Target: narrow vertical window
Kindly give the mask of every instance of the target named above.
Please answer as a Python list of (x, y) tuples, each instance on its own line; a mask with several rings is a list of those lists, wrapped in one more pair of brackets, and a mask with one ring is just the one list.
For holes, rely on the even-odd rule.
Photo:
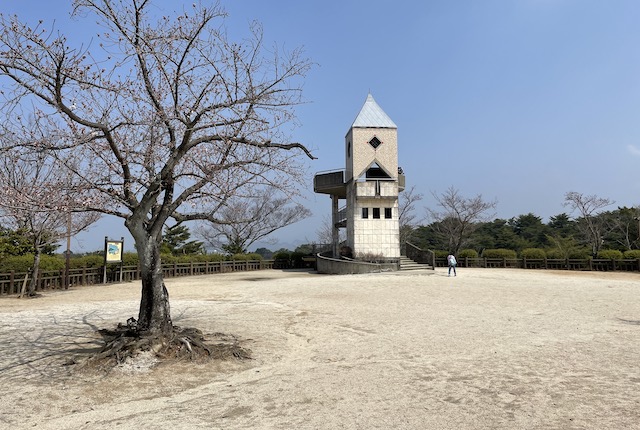
[(380, 208), (373, 208), (373, 218), (376, 219), (380, 219)]
[(369, 212), (368, 208), (362, 208), (362, 217), (363, 219), (367, 219), (369, 216)]
[(392, 217), (392, 208), (385, 208), (385, 219), (391, 219)]

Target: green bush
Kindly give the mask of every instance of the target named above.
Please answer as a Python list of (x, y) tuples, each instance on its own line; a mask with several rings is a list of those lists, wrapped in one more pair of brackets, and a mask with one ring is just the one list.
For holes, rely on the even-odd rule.
[[(72, 257), (70, 260), (70, 267), (73, 268), (85, 268), (83, 267), (89, 268), (102, 267), (104, 264), (104, 256), (95, 254), (87, 255), (80, 257)], [(64, 259), (64, 255), (62, 258)]]
[(623, 253), (623, 257), (626, 259), (640, 259), (640, 250), (628, 250)]
[(469, 258), (478, 258), (478, 253), (476, 250), (472, 249), (464, 249), (459, 252), (458, 259)]
[(193, 255), (193, 261), (204, 262), (216, 262), (225, 261), (225, 255), (220, 253), (214, 253), (212, 254), (203, 254)]
[(162, 252), (161, 257), (162, 264), (170, 264), (179, 263), (181, 258), (181, 256), (174, 255), (169, 253), (163, 253)]
[(572, 259), (590, 259), (591, 257), (591, 253), (589, 249), (585, 248), (574, 248), (569, 251), (569, 258)]
[[(0, 261), (0, 273), (8, 273), (12, 271), (19, 272), (26, 272), (32, 269), (34, 261), (34, 256), (30, 254), (19, 256), (8, 256)], [(63, 270), (65, 266), (65, 260), (57, 256), (41, 255), (39, 269), (41, 271), (52, 271)]]
[(126, 266), (138, 266), (139, 260), (137, 252), (124, 252), (122, 255), (123, 265)]
[(586, 248), (575, 247), (569, 250), (567, 255), (562, 251), (556, 248), (546, 250), (546, 254), (548, 259), (563, 259), (567, 258), (572, 259), (590, 259), (591, 257), (590, 251)]
[(262, 260), (263, 258), (260, 254), (254, 253), (248, 253), (247, 256), (249, 261), (251, 261)]
[(563, 253), (558, 249), (553, 248), (555, 249), (548, 249), (544, 252), (546, 252), (546, 257), (549, 259), (564, 259), (565, 257)]
[(438, 258), (446, 258), (449, 254), (449, 252), (448, 251), (438, 250), (434, 250), (435, 257)]
[(521, 251), (521, 256), (522, 258), (533, 259), (542, 259), (546, 258), (547, 255), (544, 249), (538, 248), (526, 248)]
[(518, 257), (516, 251), (508, 249), (484, 249), (482, 256), (485, 258), (501, 258), (514, 259)]
[(294, 268), (300, 268), (304, 267), (304, 263), (303, 258), (306, 254), (302, 252), (297, 252), (295, 251), (291, 253), (291, 261)]
[(231, 256), (231, 260), (238, 261), (249, 261), (262, 260), (262, 258), (259, 254), (253, 253), (237, 253), (239, 254), (234, 254)]
[(287, 251), (279, 251), (273, 255), (273, 259), (276, 260), (284, 260), (289, 261), (291, 258), (291, 253)]
[(606, 259), (619, 260), (623, 258), (623, 253), (618, 250), (608, 249), (606, 250), (602, 250), (598, 252), (597, 257), (598, 258), (602, 259)]

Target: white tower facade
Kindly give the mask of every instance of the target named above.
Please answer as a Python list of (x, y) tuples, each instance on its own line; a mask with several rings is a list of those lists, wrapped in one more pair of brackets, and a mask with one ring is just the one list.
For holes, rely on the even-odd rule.
[(345, 137), (346, 164), (344, 182), (346, 186), (346, 212), (347, 244), (352, 250), (355, 258), (367, 258), (400, 259), (398, 194), (404, 187), (404, 176), (399, 174), (398, 157), (397, 126), (369, 94), (362, 108)]

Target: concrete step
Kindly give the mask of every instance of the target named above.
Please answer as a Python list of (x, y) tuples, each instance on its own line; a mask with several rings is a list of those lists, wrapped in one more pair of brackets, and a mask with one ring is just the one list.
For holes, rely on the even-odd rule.
[(400, 271), (417, 270), (432, 270), (432, 265), (418, 263), (404, 256), (401, 256), (400, 261)]

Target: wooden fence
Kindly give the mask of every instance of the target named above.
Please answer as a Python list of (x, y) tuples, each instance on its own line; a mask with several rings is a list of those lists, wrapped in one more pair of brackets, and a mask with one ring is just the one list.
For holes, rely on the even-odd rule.
[[(640, 271), (640, 259), (625, 259), (621, 260), (603, 259), (540, 259), (518, 258), (514, 259), (504, 258), (475, 258), (463, 257), (458, 260), (458, 267), (506, 268), (539, 269), (572, 270), (595, 271)], [(435, 258), (436, 266), (441, 267), (447, 267), (447, 260), (443, 257)]]
[[(273, 260), (260, 260), (242, 261), (235, 261), (172, 263), (163, 265), (162, 269), (164, 278), (187, 276), (191, 276), (242, 271), (249, 271), (275, 268)], [(104, 267), (70, 269), (69, 276), (69, 286), (102, 284), (104, 279)], [(24, 272), (13, 272), (0, 274), (0, 295), (8, 295), (19, 294), (26, 277), (31, 275)], [(140, 272), (137, 266), (123, 266), (121, 271), (119, 265), (108, 265), (107, 270), (107, 283), (136, 281), (140, 279)], [(63, 269), (59, 271), (43, 271), (39, 273), (36, 291), (40, 291), (48, 289), (60, 289), (64, 288), (65, 274)]]

